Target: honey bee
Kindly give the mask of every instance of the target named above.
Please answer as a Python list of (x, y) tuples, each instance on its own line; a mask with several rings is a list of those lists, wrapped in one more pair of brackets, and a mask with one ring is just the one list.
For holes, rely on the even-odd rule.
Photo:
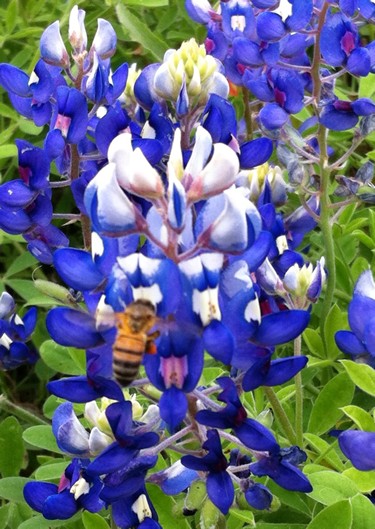
[(154, 341), (160, 334), (158, 331), (148, 334), (151, 329), (155, 324), (156, 320), (155, 307), (151, 302), (145, 299), (139, 299), (129, 304), (123, 313), (117, 315), (117, 334), (113, 348), (113, 371), (115, 379), (123, 386), (126, 386), (133, 382), (137, 376), (141, 362), (145, 353), (156, 354), (156, 348)]

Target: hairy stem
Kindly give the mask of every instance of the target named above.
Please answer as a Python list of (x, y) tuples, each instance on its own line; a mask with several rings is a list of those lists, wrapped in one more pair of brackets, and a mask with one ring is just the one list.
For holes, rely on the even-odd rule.
[(282, 406), (274, 390), (270, 387), (264, 387), (265, 393), (269, 401), (273, 411), (276, 418), (280, 424), (284, 433), (291, 444), (296, 444), (296, 434), (291, 423)]
[(39, 417), (32, 412), (28, 411), (23, 407), (21, 407), (11, 402), (2, 394), (0, 397), (0, 409), (14, 416), (15, 416), (29, 424), (36, 425), (48, 425), (49, 423), (43, 419)]
[[(328, 271), (327, 286), (320, 319), (321, 324), (321, 334), (323, 338), (324, 345), (327, 355), (327, 345), (324, 334), (324, 327), (326, 319), (332, 305), (336, 280), (336, 275), (335, 254), (332, 227), (330, 221), (330, 203), (329, 188), (331, 173), (328, 163), (327, 140), (327, 130), (324, 126), (320, 125), (318, 130), (319, 160), (319, 166), (318, 170), (320, 178), (320, 226), (323, 238), (323, 244), (325, 251), (326, 266)], [(318, 27), (317, 29), (311, 73), (313, 81), (313, 95), (316, 111), (319, 116), (319, 107), (322, 84), (320, 76), (320, 64), (321, 58), (320, 43), (321, 33), (329, 6), (328, 2), (325, 2), (319, 14)]]
[[(296, 394), (295, 401), (295, 426), (296, 440), (298, 445), (301, 446), (303, 445), (303, 391), (302, 376), (301, 371), (294, 376)], [(294, 341), (294, 354), (296, 357), (301, 355), (302, 336), (298, 336)]]

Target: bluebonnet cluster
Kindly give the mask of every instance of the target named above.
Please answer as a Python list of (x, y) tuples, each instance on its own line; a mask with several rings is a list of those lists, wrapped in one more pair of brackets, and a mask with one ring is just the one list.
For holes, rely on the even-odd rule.
[[(210, 54), (223, 62), (227, 78), (236, 85), (247, 88), (253, 97), (264, 103), (258, 115), (261, 126), (268, 131), (279, 129), (288, 123), (291, 115), (300, 112), (307, 103), (313, 103), (318, 110), (318, 121), (333, 130), (346, 130), (355, 126), (360, 116), (367, 116), (375, 113), (375, 104), (370, 98), (360, 98), (355, 101), (339, 99), (334, 92), (334, 82), (338, 72), (332, 68), (339, 68), (357, 76), (365, 76), (375, 71), (375, 42), (365, 44), (361, 41), (360, 28), (364, 21), (374, 21), (374, 4), (369, 0), (344, 2), (316, 0), (282, 0), (263, 1), (233, 0), (220, 2), (219, 10), (215, 11), (207, 0), (186, 0), (186, 7), (191, 18), (207, 27), (206, 49)], [(322, 85), (321, 93), (317, 95), (311, 75), (313, 56), (310, 52), (318, 37), (323, 63), (332, 70), (322, 69), (320, 73)]]
[[(86, 349), (86, 374), (52, 381), (48, 386), (51, 393), (68, 401), (57, 408), (52, 427), (60, 449), (74, 458), (58, 484), (31, 482), (25, 487), (26, 502), (49, 519), (68, 518), (82, 508), (95, 512), (111, 504), (115, 523), (121, 528), (155, 529), (161, 526), (145, 485), (146, 480), (159, 485), (166, 494), (178, 494), (200, 479), (206, 483), (208, 497), (223, 514), (227, 513), (240, 489), (250, 506), (269, 510), (273, 495), (256, 477), (268, 476), (284, 489), (310, 492), (311, 484), (298, 467), (307, 457), (298, 447), (289, 447), (251, 415), (238, 396), (244, 391), (282, 384), (301, 371), (308, 361), (304, 356), (274, 358), (275, 347), (298, 337), (309, 323), (309, 307), (319, 296), (325, 277), (323, 258), (314, 267), (296, 250), (306, 233), (315, 227), (320, 205), (316, 194), (286, 218), (278, 210), (289, 190), (278, 168), (267, 165), (273, 150), (275, 137), (258, 136), (246, 142), (229, 99), (227, 78), (250, 89), (265, 105), (259, 115), (260, 126), (269, 130), (286, 125), (290, 114), (300, 111), (311, 80), (306, 68), (311, 37), (296, 32), (314, 25), (313, 3), (294, 0), (292, 14), (284, 21), (269, 2), (221, 2), (222, 14), (214, 13), (207, 2), (186, 2), (189, 13), (210, 27), (206, 48), (216, 49), (213, 57), (193, 40), (167, 52), (163, 62), (146, 67), (126, 91), (127, 64), (111, 72), (110, 60), (115, 51), (116, 36), (110, 24), (102, 19), (89, 50), (82, 11), (75, 6), (70, 15), (69, 40), (73, 50), (73, 67), (56, 22), (47, 28), (41, 38), (41, 57), (31, 77), (10, 65), (0, 64), (0, 84), (7, 90), (14, 108), (37, 124), (50, 126), (42, 149), (19, 141), (21, 179), (0, 186), (0, 227), (25, 236), (31, 252), (43, 263), (51, 263), (68, 287), (83, 293), (86, 308), (57, 307), (47, 315), (47, 329), (56, 343)], [(136, 299), (149, 300), (157, 310), (157, 355), (145, 355), (144, 365), (147, 378), (137, 384), (151, 383), (161, 394), (158, 406), (135, 418), (134, 408), (112, 376), (112, 350), (116, 335), (116, 315)], [(71, 187), (83, 229), (85, 249), (68, 247), (66, 236), (52, 225), (52, 189), (67, 185)], [(160, 452), (169, 447), (179, 448), (188, 439), (194, 448), (171, 468), (150, 474)], [(205, 351), (227, 371), (212, 388), (199, 387)], [(301, 166), (282, 141), (277, 142), (279, 157), (284, 160), (292, 184)], [(85, 418), (92, 426), (89, 434), (74, 413), (72, 403), (85, 403)], [(374, 111), (373, 102), (361, 101), (351, 110), (360, 116)], [(221, 441), (235, 442), (240, 450), (226, 458)], [(50, 163), (55, 163), (62, 180), (54, 183), (49, 180)], [(330, 56), (323, 58), (333, 66), (350, 67), (349, 53), (336, 65)], [(340, 105), (331, 90), (326, 105)], [(364, 53), (372, 65), (372, 51), (369, 45)], [(285, 66), (302, 66), (302, 74)], [(214, 392), (223, 406), (209, 397)], [(337, 24), (328, 17), (327, 27)], [(132, 98), (123, 98), (124, 89)], [(101, 408), (92, 402), (101, 399)]]
[(10, 370), (27, 363), (32, 364), (36, 362), (38, 356), (34, 348), (25, 344), (29, 340), (35, 328), (37, 317), (37, 310), (34, 306), (28, 310), (22, 318), (16, 313), (16, 305), (12, 296), (8, 292), (3, 292), (0, 297), (0, 365), (2, 370)]
[[(374, 334), (375, 310), (375, 284), (371, 270), (367, 270), (359, 276), (354, 289), (353, 298), (349, 305), (348, 312), (349, 325), (351, 330), (341, 330), (336, 333), (335, 337), (336, 343), (343, 352), (351, 356), (354, 362), (365, 363), (374, 368), (375, 346)], [(375, 469), (375, 436), (374, 432), (370, 432), (358, 430), (348, 430), (339, 434), (339, 444), (342, 451), (350, 460), (356, 468), (363, 471)]]

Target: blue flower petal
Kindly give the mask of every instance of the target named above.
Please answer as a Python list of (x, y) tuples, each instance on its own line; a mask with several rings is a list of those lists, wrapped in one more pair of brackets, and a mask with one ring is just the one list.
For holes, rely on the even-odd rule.
[(225, 471), (221, 472), (211, 473), (207, 476), (207, 493), (210, 499), (223, 514), (227, 514), (234, 500), (234, 487), (230, 475)]
[(159, 402), (160, 414), (161, 418), (164, 420), (168, 427), (172, 432), (180, 425), (187, 412), (188, 406), (187, 399), (184, 393), (176, 387), (173, 386), (164, 392)]
[(72, 346), (80, 348), (88, 348), (103, 344), (103, 340), (100, 334), (96, 330), (94, 318), (86, 313), (63, 307), (57, 307), (49, 312), (46, 319), (46, 324), (48, 331), (53, 339), (58, 343), (62, 345)]
[(345, 455), (352, 463), (354, 467), (362, 471), (369, 471), (375, 469), (375, 432), (368, 432), (351, 430), (343, 433), (339, 437), (339, 444), (342, 451)]
[(337, 345), (344, 353), (352, 355), (358, 355), (367, 354), (368, 351), (364, 345), (353, 332), (344, 330), (336, 332), (335, 336), (335, 340)]
[(57, 519), (64, 520), (68, 519), (74, 515), (78, 510), (79, 508), (73, 494), (66, 490), (60, 493), (52, 495), (47, 498), (43, 507), (42, 513), (45, 518), (51, 520)]
[(268, 346), (272, 346), (284, 343), (294, 339), (302, 333), (308, 324), (311, 315), (306, 311), (300, 310), (289, 310), (267, 315), (262, 318), (261, 323), (250, 340), (258, 345)]
[(47, 483), (35, 481), (31, 481), (25, 484), (23, 491), (24, 497), (29, 506), (38, 512), (42, 512), (44, 503), (48, 497), (58, 492), (58, 488), (56, 484), (51, 483)]
[(99, 271), (92, 259), (91, 254), (83, 250), (72, 248), (63, 248), (58, 250), (54, 254), (54, 265), (58, 274), (67, 285), (78, 291), (91, 290), (95, 288), (103, 281), (104, 277)]
[(241, 169), (250, 169), (263, 164), (269, 159), (272, 154), (273, 148), (273, 143), (270, 139), (266, 138), (257, 138), (241, 145), (240, 164)]
[(107, 474), (118, 470), (125, 466), (135, 457), (138, 452), (137, 449), (124, 448), (116, 442), (105, 449), (95, 460), (91, 462), (87, 468), (87, 473), (93, 475)]

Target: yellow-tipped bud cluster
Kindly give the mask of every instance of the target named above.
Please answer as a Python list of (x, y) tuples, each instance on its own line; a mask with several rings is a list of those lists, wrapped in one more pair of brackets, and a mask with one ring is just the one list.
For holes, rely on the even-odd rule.
[(228, 96), (229, 90), (228, 82), (220, 72), (220, 62), (213, 57), (207, 54), (204, 45), (199, 45), (193, 38), (182, 44), (179, 49), (171, 49), (166, 52), (163, 63), (157, 71), (154, 80), (154, 87), (157, 93), (162, 97), (169, 100), (176, 101), (180, 94), (181, 89), (185, 86), (189, 103), (194, 102), (194, 105), (199, 104), (203, 104), (207, 101), (209, 93), (215, 93), (225, 98)]
[(256, 202), (264, 189), (265, 183), (267, 181), (271, 188), (272, 192), (273, 201), (276, 205), (281, 204), (285, 201), (286, 195), (285, 193), (288, 187), (283, 178), (281, 169), (277, 166), (270, 166), (267, 162), (248, 171), (242, 171), (239, 175), (242, 184), (250, 188), (250, 195), (249, 197), (251, 201)]

